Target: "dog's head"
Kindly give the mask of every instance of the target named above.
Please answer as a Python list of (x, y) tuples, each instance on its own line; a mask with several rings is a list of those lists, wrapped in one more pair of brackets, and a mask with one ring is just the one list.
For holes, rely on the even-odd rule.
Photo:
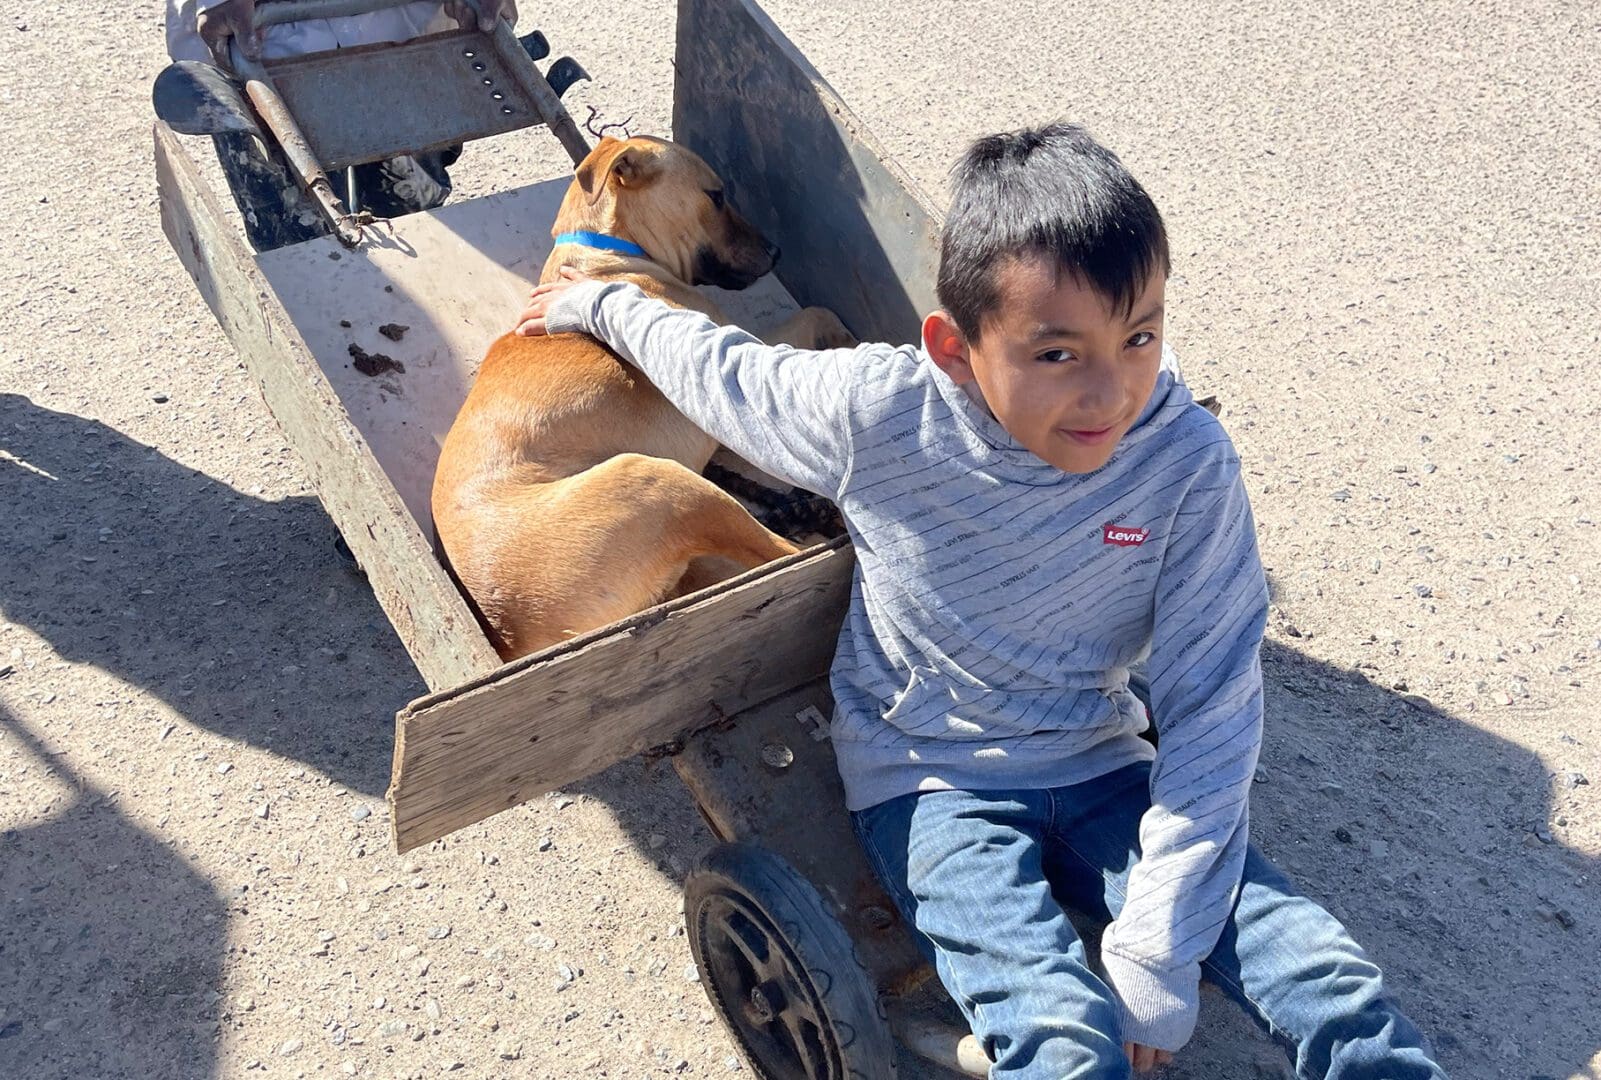
[(684, 282), (742, 290), (773, 269), (779, 251), (729, 205), (722, 180), (696, 153), (665, 140), (640, 136), (621, 141), (608, 136), (579, 165), (556, 220), (553, 234), (575, 230), (594, 230), (631, 241), (643, 248), (651, 259)]

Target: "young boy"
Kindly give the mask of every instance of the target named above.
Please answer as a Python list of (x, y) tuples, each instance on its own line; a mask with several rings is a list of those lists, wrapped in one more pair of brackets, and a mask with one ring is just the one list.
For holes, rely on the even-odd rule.
[[(520, 333), (587, 331), (636, 364), (689, 418), (758, 467), (837, 501), (854, 541), (859, 565), (831, 677), (837, 704), (831, 732), (856, 833), (993, 1063), (995, 1080), (1122, 1077), (1164, 1063), (1191, 1038), (1202, 976), (1217, 984), (1294, 1053), (1299, 1076), (1375, 1080), (1443, 1077), (1418, 1030), (1385, 996), (1380, 974), (1342, 927), (1247, 844), (1247, 805), (1263, 724), (1259, 648), (1268, 600), (1237, 455), (1220, 424), (1190, 397), (1161, 341), (1169, 243), (1157, 208), (1116, 157), (1075, 126), (1057, 126), (981, 138), (959, 163), (942, 245), (938, 310), (925, 319), (922, 349), (871, 344), (819, 353), (765, 345), (743, 332), (648, 299), (628, 284), (559, 282), (536, 289)], [(1063, 911), (1064, 904), (1111, 918), (1095, 969)], [(1130, 689), (1130, 668), (1147, 662), (1151, 714)], [(1157, 749), (1139, 736), (1155, 718)]]

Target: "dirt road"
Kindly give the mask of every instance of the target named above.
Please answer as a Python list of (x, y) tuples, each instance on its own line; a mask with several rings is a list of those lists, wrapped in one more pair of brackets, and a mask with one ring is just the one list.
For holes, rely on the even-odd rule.
[[(942, 199), (944, 168), (972, 134), (1060, 115), (1085, 122), (1123, 155), (1165, 211), (1175, 244), (1168, 331), (1199, 391), (1217, 393), (1246, 462), (1275, 599), (1267, 656), (1268, 742), (1252, 815), (1255, 838), (1368, 945), (1457, 1078), (1601, 1076), (1601, 724), (1593, 701), (1601, 646), (1599, 389), (1583, 373), (1600, 344), (1601, 21), (1590, 3), (1299, 3), (812, 3), (774, 0), (769, 9), (918, 182)], [(51, 1078), (739, 1075), (737, 1058), (695, 983), (679, 921), (678, 880), (707, 837), (671, 775), (633, 762), (406, 858), (390, 854), (383, 805), (394, 711), (423, 687), (364, 583), (332, 554), (334, 532), (256, 392), (159, 232), (151, 164), (148, 86), (163, 60), (157, 5), (11, 4), (0, 24), (5, 223), (0, 252), (0, 1077)], [(610, 3), (523, 13), (598, 77), (572, 97), (643, 133), (669, 133), (671, 5)], [(1193, 1080), (1279, 1075), (1281, 1057), (1222, 1002), (1208, 998), (1199, 1035), (1168, 1074)], [(464, 196), (551, 174), (560, 161), (538, 134), (471, 148), (456, 170)]]

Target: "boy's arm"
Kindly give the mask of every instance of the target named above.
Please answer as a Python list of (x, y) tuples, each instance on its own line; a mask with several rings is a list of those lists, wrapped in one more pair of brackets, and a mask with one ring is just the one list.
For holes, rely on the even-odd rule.
[(1125, 1040), (1171, 1052), (1187, 1042), (1195, 1024), (1200, 963), (1214, 948), (1236, 900), (1247, 847), (1248, 795), (1261, 742), (1262, 692), (1259, 650), (1266, 619), (1267, 595), (1251, 514), (1236, 458), (1230, 448), (1227, 462), (1196, 482), (1180, 507), (1158, 580), (1150, 670), (1152, 707), (1159, 747), (1150, 782), (1152, 804), (1140, 823), (1141, 857), (1129, 877), (1124, 907), (1103, 938), (1103, 965), (1120, 1002)]
[(737, 327), (719, 325), (700, 312), (674, 308), (627, 283), (586, 281), (564, 290), (549, 307), (544, 321), (547, 333), (585, 332), (599, 339), (641, 370), (689, 420), (746, 461), (792, 484), (835, 499), (846, 475), (850, 448), (847, 391), (854, 369), (852, 350), (807, 351), (785, 346), (770, 346)]

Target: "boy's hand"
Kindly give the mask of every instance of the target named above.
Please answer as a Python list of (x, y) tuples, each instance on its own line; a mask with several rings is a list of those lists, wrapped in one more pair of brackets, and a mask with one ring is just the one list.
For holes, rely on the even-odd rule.
[(1124, 1049), (1133, 1068), (1137, 1071), (1149, 1071), (1170, 1063), (1173, 1059), (1173, 1053), (1133, 1043), (1124, 1043)]
[(475, 27), (484, 33), (492, 33), (498, 20), (504, 20), (515, 26), (517, 15), (515, 0), (445, 0), (444, 7), (447, 14), (456, 20), (460, 28), (469, 29)]
[(231, 67), (228, 52), (229, 39), (236, 39), (244, 56), (251, 60), (259, 60), (261, 52), (261, 39), (253, 23), (256, 0), (224, 0), (199, 13), (197, 20), (197, 32), (219, 65), (226, 68)]
[(540, 336), (546, 334), (545, 318), (550, 308), (561, 294), (576, 284), (594, 279), (571, 267), (563, 267), (560, 272), (561, 278), (555, 281), (539, 284), (531, 292), (527, 306), (519, 316), (514, 332), (521, 336)]

